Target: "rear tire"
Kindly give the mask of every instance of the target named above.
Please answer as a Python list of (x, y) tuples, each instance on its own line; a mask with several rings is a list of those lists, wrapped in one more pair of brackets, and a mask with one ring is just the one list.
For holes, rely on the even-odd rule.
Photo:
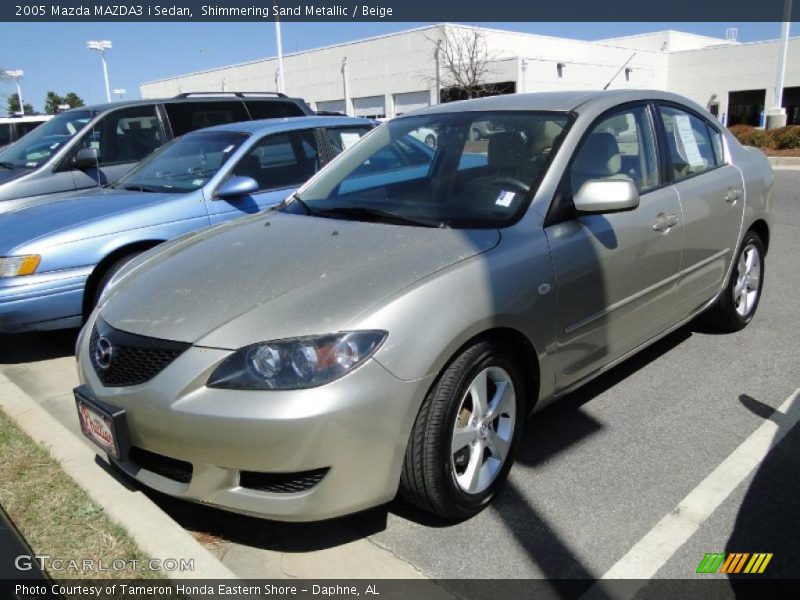
[(513, 463), (515, 451), (520, 439), (524, 415), (523, 405), (525, 396), (522, 376), (515, 360), (494, 342), (483, 340), (466, 349), (446, 367), (422, 404), (408, 443), (400, 484), (401, 495), (409, 502), (427, 511), (452, 520), (461, 520), (475, 515), (487, 505), (504, 482)]
[(759, 235), (751, 230), (746, 233), (735, 260), (729, 281), (717, 301), (702, 318), (707, 324), (722, 332), (736, 332), (747, 326), (754, 316), (759, 304), (764, 280), (765, 255), (763, 243)]

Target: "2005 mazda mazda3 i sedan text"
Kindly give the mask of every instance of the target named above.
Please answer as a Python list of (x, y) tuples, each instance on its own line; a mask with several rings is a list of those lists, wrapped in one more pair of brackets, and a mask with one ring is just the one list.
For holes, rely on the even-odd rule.
[[(111, 282), (79, 338), (78, 355), (81, 383), (75, 395), (83, 429), (132, 477), (162, 492), (240, 512), (287, 520), (318, 520), (386, 503), (399, 492), (413, 504), (452, 519), (466, 518), (486, 506), (507, 477), (526, 416), (700, 314), (723, 331), (743, 329), (757, 310), (770, 234), (771, 170), (763, 154), (743, 148), (703, 108), (674, 95), (650, 90), (512, 95), (439, 105), (389, 121), (340, 155), (279, 208), (170, 243), (131, 262)], [(417, 141), (419, 129), (437, 132), (435, 149)]]

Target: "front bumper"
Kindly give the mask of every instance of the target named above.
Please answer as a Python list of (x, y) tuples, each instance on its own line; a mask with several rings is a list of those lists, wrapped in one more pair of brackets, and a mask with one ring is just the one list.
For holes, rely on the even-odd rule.
[(82, 323), (84, 289), (92, 267), (81, 268), (12, 278), (0, 278), (0, 333), (14, 333), (78, 327)]
[[(79, 377), (97, 399), (126, 411), (131, 444), (138, 449), (191, 464), (191, 476), (188, 482), (160, 474), (131, 459), (118, 463), (127, 473), (145, 485), (164, 493), (250, 515), (290, 521), (322, 520), (362, 510), (391, 500), (396, 494), (408, 436), (431, 379), (409, 382), (399, 380), (372, 359), (350, 374), (328, 385), (308, 390), (257, 392), (205, 388), (209, 375), (231, 352), (226, 350), (191, 347), (151, 380), (138, 386), (105, 388), (95, 373), (88, 354), (90, 322), (78, 342)], [(326, 474), (315, 486), (300, 492), (270, 492), (242, 486), (241, 471), (272, 474), (302, 473), (327, 468)]]

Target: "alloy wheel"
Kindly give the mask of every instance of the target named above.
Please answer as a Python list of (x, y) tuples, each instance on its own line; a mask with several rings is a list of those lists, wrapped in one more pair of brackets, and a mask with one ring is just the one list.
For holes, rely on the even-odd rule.
[(733, 300), (736, 311), (740, 317), (745, 318), (751, 313), (757, 302), (760, 290), (761, 268), (761, 258), (758, 248), (750, 242), (742, 251), (737, 262), (736, 283), (733, 288)]
[(494, 365), (479, 371), (466, 390), (456, 414), (451, 443), (451, 467), (456, 482), (460, 489), (468, 494), (480, 494), (494, 482), (506, 461), (512, 444), (516, 422), (516, 394), (511, 376), (503, 369)]

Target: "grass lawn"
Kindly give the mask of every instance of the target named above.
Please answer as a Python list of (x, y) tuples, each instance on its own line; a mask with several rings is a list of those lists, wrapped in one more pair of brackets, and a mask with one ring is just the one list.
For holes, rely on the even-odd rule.
[[(63, 559), (63, 565), (54, 564), (45, 570), (54, 578), (152, 578), (165, 577), (162, 572), (148, 570), (149, 558), (139, 550), (123, 528), (115, 524), (60, 467), (44, 448), (34, 442), (16, 426), (10, 418), (0, 410), (0, 504), (25, 538), (36, 555), (48, 555), (53, 559)], [(82, 570), (83, 560), (92, 559), (95, 570)], [(71, 569), (70, 560), (76, 560), (77, 570)], [(101, 564), (107, 571), (98, 573)], [(125, 565), (122, 570), (111, 568)]]

